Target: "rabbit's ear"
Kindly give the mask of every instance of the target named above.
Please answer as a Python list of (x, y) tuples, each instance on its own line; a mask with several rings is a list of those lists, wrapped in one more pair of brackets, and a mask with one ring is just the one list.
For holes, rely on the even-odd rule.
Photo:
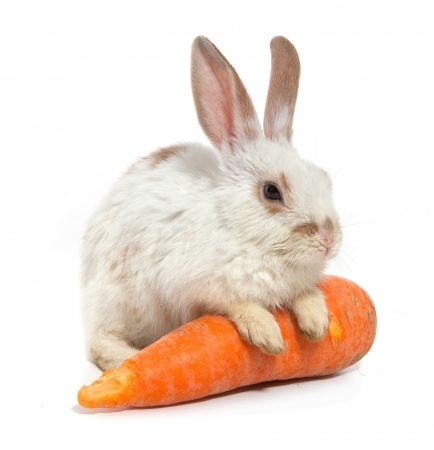
[(287, 39), (281, 36), (277, 36), (272, 39), (270, 45), (272, 58), (270, 80), (264, 118), (264, 130), (265, 136), (271, 140), (285, 139), (290, 141), (292, 137), (292, 126), (295, 107), (298, 91), (300, 72), (300, 63), (296, 49)]
[(232, 149), (235, 143), (240, 143), (258, 138), (263, 133), (256, 113), (250, 98), (242, 82), (234, 69), (216, 47), (207, 38), (200, 36), (195, 39), (192, 48), (192, 59), (191, 72), (193, 96), (199, 121), (203, 130), (215, 147), (222, 148), (228, 145)]

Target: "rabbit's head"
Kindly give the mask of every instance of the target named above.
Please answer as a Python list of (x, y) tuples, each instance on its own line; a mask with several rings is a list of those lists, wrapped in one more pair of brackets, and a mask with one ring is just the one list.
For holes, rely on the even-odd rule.
[(250, 98), (237, 73), (217, 48), (206, 37), (199, 37), (194, 41), (192, 51), (192, 85), (195, 104), (199, 121), (205, 133), (219, 152), (223, 180), (219, 195), (221, 219), (238, 240), (249, 244), (249, 252), (259, 251), (265, 256), (279, 254), (287, 265), (323, 267), (326, 261), (338, 253), (342, 237), (339, 219), (332, 200), (332, 186), (330, 177), (324, 170), (301, 158), (292, 145), (292, 126), (300, 72), (299, 58), (294, 47), (286, 38), (278, 36), (271, 41), (272, 67), (264, 118), (263, 131)]

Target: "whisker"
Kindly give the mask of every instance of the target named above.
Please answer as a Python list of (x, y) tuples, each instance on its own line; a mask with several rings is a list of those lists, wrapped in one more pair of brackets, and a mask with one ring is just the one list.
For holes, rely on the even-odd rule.
[(350, 253), (347, 252), (345, 248), (344, 248), (342, 249), (341, 250), (341, 254), (343, 253), (344, 255), (350, 259), (353, 263), (357, 264), (357, 261), (352, 257)]
[(352, 213), (354, 214), (351, 214), (343, 218), (339, 218), (341, 219), (338, 221), (343, 222), (347, 220), (348, 220), (348, 219), (353, 217), (356, 216), (357, 213)]
[(335, 262), (342, 271), (342, 272), (346, 274), (347, 273), (352, 274), (353, 271), (352, 271), (351, 267), (345, 260), (342, 256), (343, 255), (339, 255), (335, 258)]
[(355, 226), (366, 225), (378, 225), (378, 222), (357, 222), (359, 223), (341, 224), (340, 225), (341, 228), (346, 228)]

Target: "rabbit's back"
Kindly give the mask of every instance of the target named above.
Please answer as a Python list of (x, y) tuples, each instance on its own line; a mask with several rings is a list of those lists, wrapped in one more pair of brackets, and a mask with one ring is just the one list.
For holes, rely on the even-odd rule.
[(151, 256), (173, 238), (184, 222), (197, 221), (196, 210), (206, 204), (210, 208), (212, 204), (212, 192), (219, 180), (218, 158), (213, 149), (196, 144), (191, 144), (161, 149), (137, 161), (124, 175), (119, 178), (89, 221), (83, 240), (82, 252), (83, 256), (82, 279), (84, 285), (94, 282), (104, 274), (113, 281), (121, 281), (125, 265), (134, 265), (135, 255), (141, 259)]

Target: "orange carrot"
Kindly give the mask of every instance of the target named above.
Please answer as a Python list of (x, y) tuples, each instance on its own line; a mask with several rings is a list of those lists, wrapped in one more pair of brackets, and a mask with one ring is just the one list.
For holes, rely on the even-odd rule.
[(105, 407), (110, 408), (122, 406), (145, 407), (178, 403), (228, 391), (239, 387), (267, 381), (320, 376), (336, 372), (357, 362), (368, 352), (374, 341), (376, 330), (376, 315), (374, 305), (366, 292), (353, 282), (334, 276), (326, 276), (319, 286), (325, 295), (330, 315), (329, 334), (320, 342), (308, 342), (302, 335), (290, 313), (279, 310), (275, 315), (283, 335), (287, 350), (278, 356), (266, 355), (257, 348), (246, 343), (238, 334), (235, 325), (228, 319), (221, 316), (204, 316), (175, 330), (141, 351), (118, 368), (104, 372), (92, 385), (82, 387), (78, 394), (78, 403), (86, 408)]

